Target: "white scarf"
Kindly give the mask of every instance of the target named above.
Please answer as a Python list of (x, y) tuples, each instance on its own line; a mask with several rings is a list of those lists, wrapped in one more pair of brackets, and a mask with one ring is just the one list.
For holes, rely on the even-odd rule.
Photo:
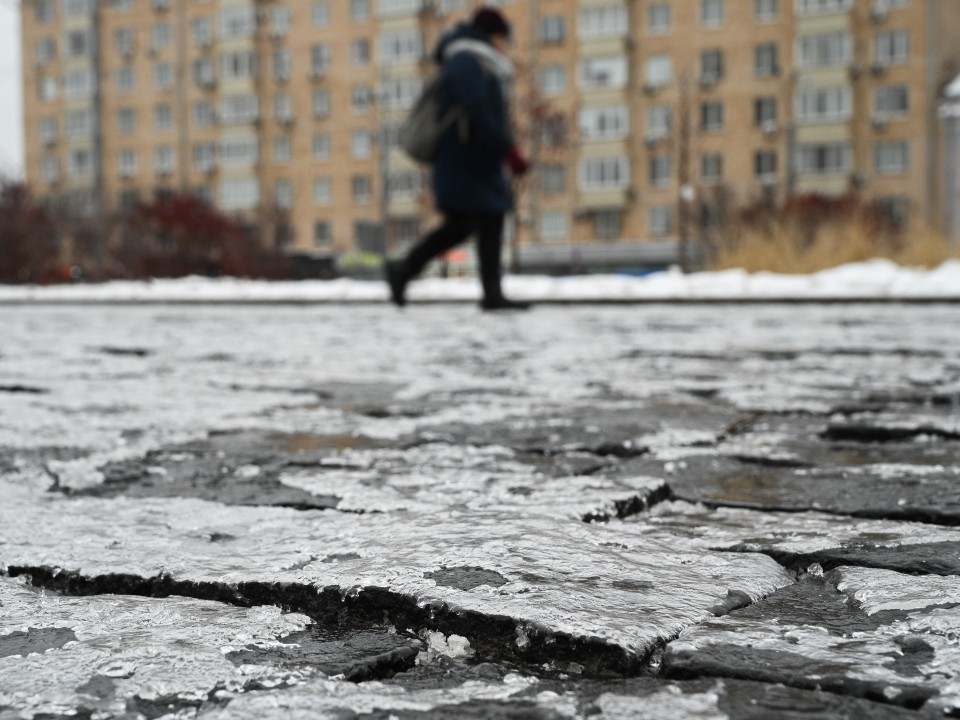
[(504, 101), (509, 103), (515, 74), (514, 66), (509, 58), (488, 43), (468, 38), (461, 38), (450, 43), (444, 51), (444, 61), (457, 54), (464, 52), (473, 55), (487, 71), (494, 75), (499, 81), (504, 95)]

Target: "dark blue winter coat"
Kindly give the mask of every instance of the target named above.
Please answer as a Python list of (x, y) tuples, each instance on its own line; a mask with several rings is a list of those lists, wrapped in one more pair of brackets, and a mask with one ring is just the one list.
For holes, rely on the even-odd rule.
[(469, 39), (489, 43), (489, 38), (484, 32), (470, 24), (461, 24), (442, 38), (433, 56), (441, 66), (444, 114), (454, 106), (462, 107), (467, 119), (466, 143), (458, 121), (443, 133), (438, 144), (433, 167), (433, 191), (437, 208), (442, 212), (477, 212), (504, 213), (513, 208), (512, 190), (505, 174), (505, 158), (514, 144), (509, 128), (507, 103), (500, 79), (482, 65), (481, 60), (469, 52), (458, 52), (444, 60), (444, 55), (449, 44), (458, 39)]

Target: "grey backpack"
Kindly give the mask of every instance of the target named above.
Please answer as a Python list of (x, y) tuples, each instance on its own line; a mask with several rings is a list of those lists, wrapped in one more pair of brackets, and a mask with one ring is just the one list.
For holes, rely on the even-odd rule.
[(467, 119), (461, 107), (455, 106), (442, 115), (441, 75), (437, 75), (426, 84), (409, 114), (401, 126), (399, 138), (401, 147), (405, 153), (415, 161), (425, 164), (430, 164), (434, 162), (437, 146), (443, 132), (459, 119), (461, 140), (467, 142)]

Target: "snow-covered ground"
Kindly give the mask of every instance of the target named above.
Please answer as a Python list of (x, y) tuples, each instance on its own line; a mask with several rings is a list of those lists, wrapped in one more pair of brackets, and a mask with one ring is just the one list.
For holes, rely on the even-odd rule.
[[(960, 260), (951, 260), (932, 270), (903, 267), (889, 261), (879, 260), (845, 265), (808, 275), (787, 275), (763, 272), (750, 274), (740, 270), (686, 274), (675, 269), (642, 277), (619, 275), (594, 275), (556, 278), (544, 276), (512, 276), (505, 279), (506, 291), (515, 298), (543, 302), (744, 301), (780, 300), (815, 301), (840, 300), (960, 300)], [(101, 284), (44, 286), (0, 286), (0, 302), (376, 302), (388, 299), (384, 283), (343, 279), (332, 281), (270, 282), (229, 278), (215, 279), (193, 277), (175, 280), (117, 281)], [(474, 301), (479, 298), (479, 285), (475, 279), (425, 279), (412, 284), (409, 295), (412, 302)]]

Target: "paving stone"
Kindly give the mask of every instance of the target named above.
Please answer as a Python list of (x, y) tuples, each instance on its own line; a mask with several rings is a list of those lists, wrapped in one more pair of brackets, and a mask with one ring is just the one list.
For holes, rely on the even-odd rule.
[(888, 520), (858, 519), (816, 512), (789, 512), (759, 511), (737, 508), (709, 508), (680, 501), (656, 506), (651, 513), (612, 526), (617, 541), (630, 548), (633, 538), (675, 539), (678, 548), (765, 554), (794, 569), (803, 570), (815, 562), (827, 570), (843, 565), (874, 567), (915, 574), (960, 575), (960, 529), (919, 523)]
[(954, 709), (960, 702), (960, 651), (954, 642), (960, 621), (956, 584), (942, 578), (920, 578), (874, 569), (843, 568), (827, 576), (827, 583), (813, 579), (782, 590), (753, 605), (700, 625), (667, 646), (662, 665), (667, 676), (681, 678), (710, 676), (747, 679), (808, 689), (820, 689), (850, 697), (860, 697), (910, 708)]

